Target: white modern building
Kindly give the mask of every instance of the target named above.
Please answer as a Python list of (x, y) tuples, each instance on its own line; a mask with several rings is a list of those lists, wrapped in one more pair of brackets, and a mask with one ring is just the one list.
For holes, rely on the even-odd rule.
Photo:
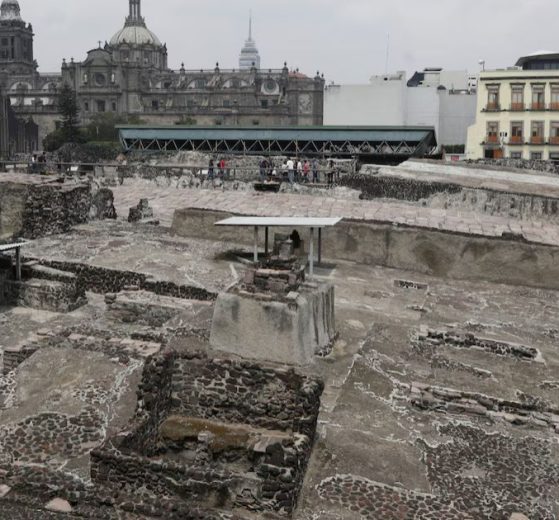
[(406, 73), (402, 71), (387, 75), (373, 76), (368, 84), (360, 85), (340, 85), (332, 84), (326, 87), (324, 113), (324, 125), (375, 126), (430, 126), (435, 128), (439, 145), (466, 145), (467, 129), (475, 120), (477, 98), (476, 93), (477, 80), (465, 71), (446, 71), (440, 68), (428, 68), (421, 72), (417, 72), (408, 80)]
[(540, 51), (531, 55), (520, 58), (514, 66), (506, 69), (485, 71), (480, 74), (476, 123), (468, 130), (467, 159), (491, 158), (498, 159), (502, 158), (559, 161), (559, 52)]

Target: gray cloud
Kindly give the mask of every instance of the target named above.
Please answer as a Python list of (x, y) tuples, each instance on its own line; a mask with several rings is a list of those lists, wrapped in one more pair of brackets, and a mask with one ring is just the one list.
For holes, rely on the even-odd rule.
[[(488, 67), (505, 67), (514, 64), (518, 56), (542, 49), (558, 50), (559, 42), (555, 25), (559, 15), (559, 3), (554, 0), (398, 0), (251, 0), (142, 0), (142, 8), (149, 27), (168, 45), (170, 66), (178, 69), (183, 60), (187, 68), (213, 67), (218, 60), (222, 67), (235, 67), (247, 32), (249, 9), (254, 12), (254, 33), (265, 67), (281, 67), (285, 61), (307, 73), (324, 72), (328, 80), (340, 82), (365, 82), (371, 74), (384, 73), (387, 35), (391, 35), (389, 70), (414, 70), (429, 66), (442, 66), (446, 68), (478, 70), (478, 59), (485, 59)], [(35, 54), (42, 71), (58, 71), (63, 57), (82, 60), (88, 50), (109, 39), (122, 25), (128, 9), (128, 0), (19, 0), (25, 20), (32, 23), (36, 34)]]

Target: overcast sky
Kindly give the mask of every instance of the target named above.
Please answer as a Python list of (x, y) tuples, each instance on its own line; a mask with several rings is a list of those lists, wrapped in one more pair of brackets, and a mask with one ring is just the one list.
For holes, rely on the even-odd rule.
[[(479, 70), (478, 60), (485, 59), (488, 69), (513, 65), (517, 57), (542, 49), (559, 50), (559, 34), (557, 27), (559, 4), (557, 0), (230, 0), (142, 0), (142, 7), (148, 26), (168, 46), (170, 67), (178, 69), (182, 61), (190, 69), (211, 68), (218, 61), (223, 68), (232, 68), (238, 65), (238, 55), (248, 31), (248, 13), (252, 8), (254, 21), (254, 36), (261, 54), (263, 68), (280, 68), (286, 60), (291, 67), (313, 75), (318, 69), (331, 81), (342, 83), (365, 83), (372, 74), (384, 74), (386, 65), (387, 34), (390, 34), (389, 71), (404, 70), (410, 72), (432, 66), (441, 66), (447, 69), (467, 69), (473, 73)], [(23, 18), (33, 24), (35, 35), (35, 54), (42, 72), (59, 72), (62, 57), (83, 60), (88, 50), (107, 40), (121, 27), (128, 12), (128, 0), (19, 0)]]

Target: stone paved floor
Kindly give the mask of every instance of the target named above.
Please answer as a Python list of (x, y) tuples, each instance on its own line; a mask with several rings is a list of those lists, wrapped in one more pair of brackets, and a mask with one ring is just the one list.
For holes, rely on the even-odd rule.
[[(339, 338), (331, 355), (305, 370), (317, 372), (325, 381), (316, 447), (311, 460), (295, 520), (467, 520), (509, 520), (513, 512), (525, 513), (531, 520), (557, 520), (559, 516), (559, 434), (552, 424), (559, 424), (559, 351), (559, 292), (491, 284), (445, 280), (397, 270), (341, 262), (317, 274), (335, 284)], [(0, 411), (0, 452), (7, 457), (38, 468), (55, 466), (57, 472), (82, 477), (87, 474), (87, 449), (99, 442), (99, 429), (115, 428), (131, 414), (135, 405), (136, 365), (125, 364), (110, 353), (89, 352), (81, 357), (61, 345), (28, 359), (18, 372), (0, 382), (0, 396), (7, 409)], [(229, 259), (217, 260), (211, 256), (225, 249), (224, 244), (170, 238), (163, 229), (104, 222), (85, 226), (69, 234), (35, 243), (33, 251), (51, 255), (72, 255), (118, 268), (136, 258), (135, 269), (149, 264), (150, 272), (162, 278), (182, 275), (181, 266), (205, 262), (199, 279), (209, 284), (213, 277), (222, 284), (233, 278), (231, 266), (241, 274), (244, 266)], [(0, 309), (0, 347), (13, 347), (34, 331), (70, 326), (79, 327), (83, 335), (93, 335), (93, 329), (110, 330), (111, 334), (130, 332), (133, 325), (111, 323), (102, 297), (89, 295), (90, 305), (66, 316), (23, 309)], [(539, 356), (526, 359), (500, 355), (484, 345), (483, 338), (537, 349)], [(448, 341), (417, 342), (425, 328), (472, 335), (455, 347)], [(172, 346), (190, 348), (190, 339), (177, 337)], [(45, 444), (39, 440), (53, 431), (62, 433)], [(428, 397), (433, 386), (447, 399)], [(144, 265), (141, 257), (147, 243), (151, 243)], [(201, 337), (195, 347), (207, 345)], [(13, 518), (43, 518), (19, 515)], [(302, 200), (289, 195), (286, 200)]]
[(380, 201), (361, 201), (293, 194), (265, 194), (253, 192), (224, 191), (220, 189), (211, 190), (185, 189), (172, 186), (158, 185), (151, 181), (139, 179), (126, 179), (123, 185), (113, 188), (118, 216), (126, 218), (129, 208), (136, 205), (141, 198), (147, 198), (154, 210), (154, 216), (165, 226), (170, 226), (175, 209), (192, 208), (224, 211), (242, 215), (265, 216), (336, 217), (350, 219), (395, 224), (491, 237), (501, 237), (503, 233), (521, 233), (527, 241), (552, 245), (559, 245), (559, 227), (544, 221), (519, 221), (514, 219), (477, 214), (473, 212), (453, 211), (414, 206), (410, 204)]
[(423, 160), (411, 160), (395, 167), (381, 167), (378, 175), (408, 179), (415, 179), (424, 182), (435, 182), (452, 183), (471, 188), (483, 188), (510, 193), (528, 194), (559, 198), (559, 176), (530, 171), (512, 171), (498, 168), (490, 169), (486, 167), (474, 167), (461, 164), (445, 163)]

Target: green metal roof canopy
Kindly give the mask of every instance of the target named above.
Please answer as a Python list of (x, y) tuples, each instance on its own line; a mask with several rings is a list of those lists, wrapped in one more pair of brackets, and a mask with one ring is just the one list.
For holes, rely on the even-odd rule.
[(360, 155), (405, 156), (421, 157), (433, 153), (437, 145), (434, 128), (430, 127), (285, 127), (278, 128), (246, 127), (146, 126), (118, 126), (122, 147), (127, 151), (131, 150), (161, 152), (195, 151), (214, 154), (223, 153), (238, 155), (287, 155), (348, 157)]

